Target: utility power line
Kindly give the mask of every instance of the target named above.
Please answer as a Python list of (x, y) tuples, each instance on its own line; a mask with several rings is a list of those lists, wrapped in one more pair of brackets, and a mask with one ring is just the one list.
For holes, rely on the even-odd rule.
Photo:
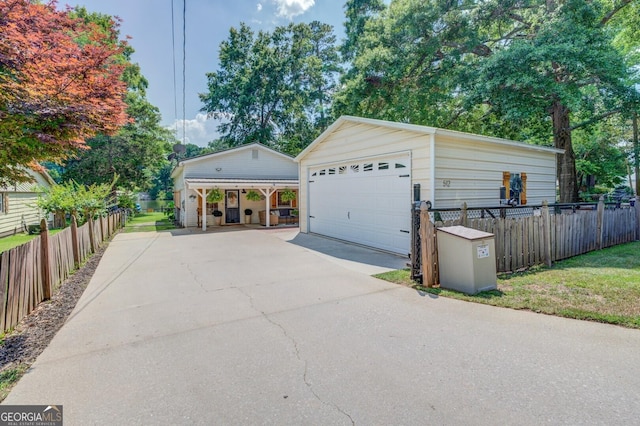
[(186, 0), (183, 0), (183, 80), (182, 93), (183, 97), (182, 101), (183, 129), (183, 145), (186, 140)]
[(176, 63), (176, 56), (175, 35), (174, 0), (171, 0), (171, 12), (172, 46), (173, 70), (173, 81), (174, 103), (174, 112), (175, 132), (176, 138), (178, 135), (178, 115), (177, 86)]

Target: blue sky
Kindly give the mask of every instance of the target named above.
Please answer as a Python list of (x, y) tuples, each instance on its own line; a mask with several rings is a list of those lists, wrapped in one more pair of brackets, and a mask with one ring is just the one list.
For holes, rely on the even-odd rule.
[(186, 105), (185, 124), (187, 141), (203, 146), (216, 137), (216, 124), (198, 112), (202, 106), (198, 94), (206, 91), (206, 73), (217, 69), (219, 44), (228, 37), (229, 29), (245, 22), (255, 29), (271, 30), (278, 25), (285, 25), (291, 22), (309, 22), (316, 20), (333, 25), (339, 39), (343, 37), (344, 7), (345, 0), (173, 0), (175, 31), (176, 56), (177, 117), (175, 111), (172, 35), (172, 0), (59, 0), (59, 7), (82, 5), (92, 12), (98, 12), (121, 17), (121, 36), (131, 36), (130, 44), (136, 50), (132, 60), (140, 64), (143, 75), (149, 80), (148, 100), (160, 109), (165, 126), (175, 128), (177, 119), (178, 135), (182, 139), (182, 39), (183, 5), (186, 1)]

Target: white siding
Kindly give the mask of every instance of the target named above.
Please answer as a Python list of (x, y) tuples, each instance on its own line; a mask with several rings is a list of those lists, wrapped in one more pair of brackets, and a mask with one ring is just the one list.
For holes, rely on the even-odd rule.
[[(405, 203), (408, 217), (412, 198), (411, 189), (416, 183), (421, 185), (420, 200), (430, 200), (435, 208), (460, 207), (464, 201), (470, 206), (498, 206), (504, 172), (527, 174), (526, 188), (527, 204), (540, 204), (543, 200), (554, 201), (556, 184), (556, 151), (505, 140), (418, 126), (349, 117), (342, 117), (297, 157), (300, 169), (300, 232), (316, 232), (386, 249), (392, 246), (380, 244), (380, 236), (399, 227), (386, 222), (381, 222), (376, 218), (362, 218), (361, 223), (351, 224), (351, 213), (356, 216), (361, 205), (369, 206), (371, 194), (381, 194), (385, 186), (371, 176), (366, 186), (346, 177), (341, 180), (330, 172), (366, 159), (374, 163), (376, 158), (393, 158), (397, 155), (408, 154), (411, 159), (410, 179), (412, 185), (406, 189), (392, 187), (393, 195), (399, 194), (397, 199), (390, 195), (380, 195), (383, 200), (399, 206)], [(402, 252), (404, 245), (393, 245), (392, 251)], [(362, 193), (369, 197), (353, 204)], [(373, 234), (368, 244), (367, 233)], [(310, 187), (313, 192), (313, 200), (309, 196)], [(320, 179), (327, 181), (319, 185)]]
[(527, 174), (526, 192), (528, 205), (541, 204), (544, 200), (555, 202), (556, 180), (555, 176), (556, 160), (554, 152), (535, 151), (522, 147), (510, 145), (497, 146), (487, 142), (472, 141), (446, 136), (436, 135), (435, 200), (432, 207), (439, 208), (460, 207), (464, 201), (469, 206), (499, 206), (499, 189), (502, 184), (503, 172)]
[(309, 168), (325, 164), (332, 164), (393, 153), (411, 152), (412, 160), (412, 183), (420, 183), (422, 192), (426, 199), (430, 184), (429, 163), (429, 135), (403, 130), (388, 128), (365, 123), (356, 123), (347, 121), (304, 156), (300, 161), (300, 191), (299, 195), (300, 217), (300, 228), (302, 232), (308, 232), (308, 194)]
[(174, 191), (179, 191), (183, 190), (185, 186), (184, 183), (184, 169), (180, 169), (178, 173), (174, 178)]
[[(255, 147), (226, 153), (214, 154), (184, 164), (184, 178), (213, 178), (246, 179), (298, 179), (297, 165), (292, 159), (260, 147)], [(258, 158), (253, 158), (252, 151), (258, 149)]]
[(10, 192), (6, 193), (0, 192), (0, 194), (8, 194), (8, 213), (0, 213), (0, 236), (3, 236), (22, 232), (22, 225), (23, 221), (28, 225), (39, 224), (40, 220), (44, 217), (35, 205), (36, 201), (38, 197), (36, 193), (20, 193)]
[(33, 182), (26, 182), (20, 183), (7, 187), (0, 187), (0, 196), (6, 196), (8, 208), (6, 212), (0, 212), (0, 236), (4, 236), (13, 234), (17, 232), (22, 232), (22, 224), (32, 225), (39, 224), (40, 220), (46, 216), (36, 207), (36, 202), (38, 198), (38, 193), (51, 187), (49, 181), (41, 174), (30, 169), (26, 169), (27, 173), (33, 178)]

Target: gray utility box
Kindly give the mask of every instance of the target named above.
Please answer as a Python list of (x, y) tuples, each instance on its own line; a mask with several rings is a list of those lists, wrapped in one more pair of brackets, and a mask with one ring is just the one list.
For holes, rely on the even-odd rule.
[(495, 253), (495, 243), (493, 234), (461, 226), (437, 228), (437, 238), (440, 284), (441, 288), (446, 288), (470, 294), (475, 294), (481, 291), (497, 289), (497, 279)]

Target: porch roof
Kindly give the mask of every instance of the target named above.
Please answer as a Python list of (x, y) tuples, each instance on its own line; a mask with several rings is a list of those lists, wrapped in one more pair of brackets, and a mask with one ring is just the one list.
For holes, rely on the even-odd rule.
[[(299, 185), (299, 179), (246, 179), (240, 178), (236, 179), (224, 178), (187, 178), (185, 181), (185, 187), (196, 192), (197, 196), (203, 201), (207, 196), (208, 189), (217, 188), (226, 190), (231, 189), (257, 189), (265, 198), (265, 210), (269, 212), (270, 206), (270, 196), (275, 193), (278, 189), (289, 189), (293, 188), (297, 189)], [(201, 216), (202, 230), (206, 231), (206, 209), (201, 209)], [(266, 227), (270, 226), (270, 214), (266, 215)]]
[(290, 188), (299, 186), (299, 179), (233, 179), (225, 178), (221, 179), (213, 178), (189, 178), (185, 179), (186, 189), (193, 189), (198, 188), (203, 189), (207, 189), (216, 187), (221, 188), (246, 188), (250, 189), (271, 188)]

